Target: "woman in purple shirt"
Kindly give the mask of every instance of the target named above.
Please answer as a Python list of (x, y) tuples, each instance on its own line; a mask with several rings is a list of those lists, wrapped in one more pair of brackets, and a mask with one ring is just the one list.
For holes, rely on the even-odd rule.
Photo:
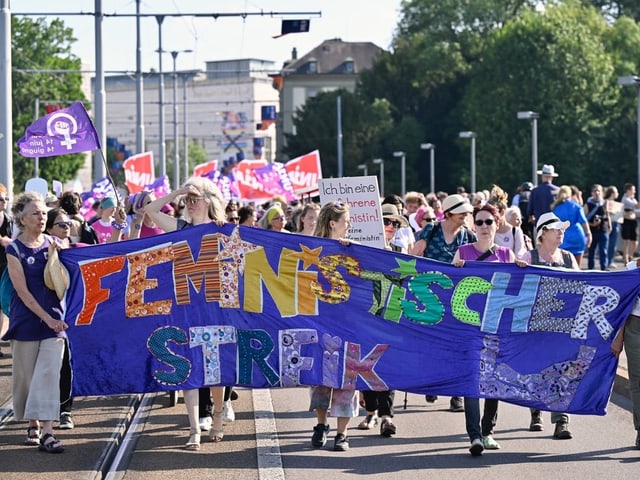
[(9, 327), (3, 339), (11, 341), (13, 361), (12, 378), (13, 410), (16, 418), (28, 420), (26, 445), (39, 445), (40, 450), (51, 453), (60, 453), (65, 449), (53, 434), (53, 422), (59, 419), (60, 371), (63, 356), (65, 331), (68, 327), (62, 316), (62, 308), (55, 292), (46, 287), (44, 281), (44, 271), (52, 238), (44, 234), (47, 218), (47, 207), (38, 193), (28, 192), (20, 195), (16, 200), (12, 210), (16, 224), (21, 232), (7, 249), (8, 270), (15, 290), (11, 300)]

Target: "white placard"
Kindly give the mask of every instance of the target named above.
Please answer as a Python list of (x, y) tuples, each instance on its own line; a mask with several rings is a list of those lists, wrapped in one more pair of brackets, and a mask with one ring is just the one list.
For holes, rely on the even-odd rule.
[(352, 227), (348, 233), (348, 238), (359, 243), (379, 248), (385, 248), (384, 228), (382, 221), (382, 213), (377, 180), (377, 176), (357, 176), (359, 177), (331, 178), (319, 179), (319, 188), (321, 205), (335, 201), (348, 203)]

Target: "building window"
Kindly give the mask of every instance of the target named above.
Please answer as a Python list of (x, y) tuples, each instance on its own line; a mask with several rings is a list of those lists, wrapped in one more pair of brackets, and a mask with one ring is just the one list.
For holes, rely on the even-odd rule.
[(307, 73), (312, 74), (317, 74), (317, 60), (311, 58), (307, 64)]

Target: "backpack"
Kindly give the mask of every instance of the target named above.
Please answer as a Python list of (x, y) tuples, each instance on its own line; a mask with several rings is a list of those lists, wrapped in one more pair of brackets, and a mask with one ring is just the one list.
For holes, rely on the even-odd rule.
[(85, 244), (94, 245), (99, 243), (97, 235), (94, 229), (90, 226), (86, 220), (82, 222), (81, 227), (80, 242)]
[(529, 199), (531, 192), (529, 191), (521, 191), (519, 199), (518, 204), (524, 224), (525, 219), (529, 219), (528, 212)]
[[(8, 268), (5, 267), (2, 274), (0, 278), (0, 308), (5, 315), (9, 316), (10, 312), (10, 308), (12, 296), (15, 289), (12, 283), (9, 273)], [(20, 253), (19, 248), (16, 244), (12, 242), (8, 247), (12, 247), (19, 255)]]

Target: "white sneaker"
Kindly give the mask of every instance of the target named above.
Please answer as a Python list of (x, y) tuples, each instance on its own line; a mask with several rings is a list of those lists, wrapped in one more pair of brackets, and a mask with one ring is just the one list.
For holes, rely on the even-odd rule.
[(199, 418), (199, 424), (201, 431), (209, 431), (211, 428), (212, 424), (212, 420), (211, 416), (206, 416), (208, 417), (203, 417)]
[(234, 411), (230, 400), (224, 402), (223, 409), (223, 423), (226, 424), (233, 423), (235, 420), (235, 413)]

